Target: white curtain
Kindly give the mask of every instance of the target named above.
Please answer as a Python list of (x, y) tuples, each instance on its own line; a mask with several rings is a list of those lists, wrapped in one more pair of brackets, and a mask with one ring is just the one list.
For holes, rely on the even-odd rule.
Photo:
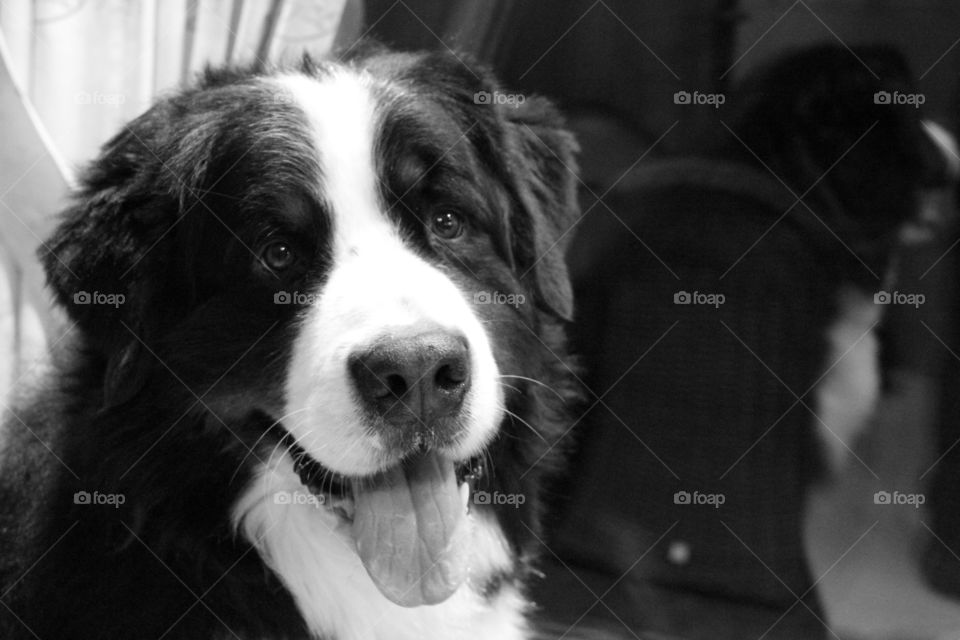
[[(0, 27), (12, 56), (14, 71), (63, 157), (74, 166), (85, 162), (120, 125), (145, 109), (157, 93), (173, 88), (207, 64), (251, 62), (258, 56), (274, 61), (308, 51), (322, 57), (333, 45), (348, 0), (0, 0)], [(358, 27), (359, 3), (351, 3), (345, 18), (351, 31)]]
[(145, 110), (158, 94), (171, 90), (209, 64), (245, 64), (257, 59), (273, 62), (299, 56), (306, 50), (320, 59), (337, 44), (349, 42), (359, 35), (363, 19), (362, 0), (0, 0), (0, 31), (6, 52), (0, 62), (0, 110), (0, 403), (15, 384), (40, 370), (46, 343), (58, 341), (66, 324), (53, 316), (34, 251), (52, 227), (55, 213), (65, 200), (67, 181), (122, 124)]

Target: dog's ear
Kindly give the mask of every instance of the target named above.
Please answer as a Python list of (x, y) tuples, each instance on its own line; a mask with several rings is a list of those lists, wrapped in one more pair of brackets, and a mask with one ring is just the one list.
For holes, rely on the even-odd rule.
[(562, 116), (549, 101), (543, 97), (515, 95), (515, 100), (501, 102), (497, 97), (501, 92), (492, 74), (468, 55), (455, 55), (451, 51), (424, 54), (363, 58), (364, 65), (371, 69), (382, 66), (417, 83), (435, 87), (435, 99), (459, 113), (461, 127), (506, 183), (520, 210), (510, 222), (506, 247), (523, 280), (532, 279), (538, 305), (557, 316), (570, 321), (573, 315), (573, 299), (564, 253), (578, 214), (576, 163), (577, 144), (572, 134), (565, 130)]
[(507, 160), (525, 219), (516, 221), (517, 232), (512, 248), (522, 275), (534, 278), (538, 300), (547, 310), (569, 322), (573, 317), (573, 296), (564, 255), (580, 210), (577, 197), (576, 157), (578, 146), (572, 134), (565, 129), (562, 117), (549, 101), (540, 97), (527, 97), (518, 103), (501, 107), (508, 128), (507, 141)]
[(61, 214), (61, 219), (51, 238), (40, 247), (38, 253), (56, 301), (83, 332), (87, 346), (102, 354), (106, 364), (104, 383), (105, 405), (122, 403), (138, 390), (145, 380), (152, 360), (144, 350), (161, 320), (163, 291), (158, 290), (158, 279), (147, 276), (168, 266), (164, 254), (163, 234), (176, 220), (177, 202), (174, 194), (164, 193), (162, 185), (169, 185), (173, 179), (159, 175), (163, 165), (159, 159), (157, 122), (163, 119), (156, 106), (108, 142), (81, 179), (81, 187), (74, 197), (74, 204)]

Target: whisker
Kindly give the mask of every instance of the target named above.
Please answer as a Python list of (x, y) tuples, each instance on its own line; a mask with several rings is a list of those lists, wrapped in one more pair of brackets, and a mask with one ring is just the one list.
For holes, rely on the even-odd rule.
[(496, 472), (490, 452), (485, 448), (481, 454), (481, 459), (486, 477), (490, 479), (494, 478)]
[(556, 396), (560, 401), (565, 401), (562, 395), (557, 391), (555, 389), (539, 380), (525, 376), (510, 374), (501, 374), (497, 377), (504, 378), (514, 378), (530, 382), (538, 385), (548, 390)]
[[(230, 483), (234, 481), (241, 468), (249, 456), (252, 455), (256, 448), (266, 436), (272, 432), (284, 420), (294, 415), (309, 410), (305, 407), (290, 412), (280, 417), (273, 420), (269, 427), (265, 429), (244, 455), (231, 476)], [(268, 465), (273, 454), (273, 450), (268, 458)]]
[(519, 393), (522, 393), (522, 391), (519, 387), (501, 381), (497, 383), (499, 384), (503, 387), (511, 389)]
[(547, 440), (528, 422), (515, 413), (504, 407), (505, 413), (529, 428), (532, 432), (546, 444), (549, 444)]

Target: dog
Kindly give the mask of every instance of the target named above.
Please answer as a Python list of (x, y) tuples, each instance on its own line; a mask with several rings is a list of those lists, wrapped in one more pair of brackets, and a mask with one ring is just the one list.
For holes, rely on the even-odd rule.
[(837, 275), (829, 288), (831, 316), (828, 326), (821, 328), (827, 346), (823, 374), (814, 388), (815, 413), (828, 468), (836, 473), (845, 463), (857, 437), (867, 425), (882, 389), (882, 341), (878, 331), (888, 304), (912, 303), (916, 296), (900, 296), (896, 289), (899, 255), (908, 246), (927, 241), (944, 222), (943, 215), (930, 212), (926, 202), (937, 189), (945, 189), (953, 181), (952, 154), (942, 128), (923, 118), (924, 94), (920, 93), (907, 59), (895, 48), (883, 45), (859, 45), (852, 52), (831, 44), (793, 52), (748, 75), (734, 90), (732, 128), (740, 138), (729, 145), (736, 150), (733, 154), (786, 182), (795, 195), (803, 199), (802, 209), (819, 217), (832, 239), (824, 238), (843, 248), (834, 258)]
[(580, 588), (581, 581), (607, 597), (614, 611), (591, 611), (617, 628), (694, 638), (819, 637), (823, 632), (818, 597), (803, 540), (805, 505), (811, 493), (860, 461), (853, 456), (882, 390), (883, 315), (896, 288), (894, 277), (906, 230), (915, 226), (928, 193), (944, 182), (944, 157), (930, 135), (906, 60), (891, 47), (826, 45), (791, 51), (750, 73), (727, 92), (727, 102), (716, 111), (716, 127), (699, 141), (696, 155), (645, 161), (600, 205), (593, 207), (570, 251), (578, 313), (573, 347), (583, 355), (587, 387), (607, 392), (580, 422), (582, 445), (568, 472), (568, 500), (556, 508), (558, 524), (548, 544), (558, 557), (539, 586), (538, 598), (564, 626), (593, 620), (579, 617), (595, 602)]
[(339, 62), (208, 70), (191, 86), (161, 99), (107, 143), (82, 178), (82, 186), (40, 254), (53, 294), (74, 325), (49, 374), (7, 413), (0, 457), (0, 630), (6, 639), (242, 638), (273, 639), (527, 638), (530, 632), (525, 582), (535, 571), (541, 482), (557, 462), (577, 387), (564, 343), (573, 302), (563, 257), (565, 231), (576, 219), (575, 141), (550, 101), (533, 95), (509, 104), (488, 99), (501, 90), (489, 72), (450, 53), (395, 53), (371, 45)]

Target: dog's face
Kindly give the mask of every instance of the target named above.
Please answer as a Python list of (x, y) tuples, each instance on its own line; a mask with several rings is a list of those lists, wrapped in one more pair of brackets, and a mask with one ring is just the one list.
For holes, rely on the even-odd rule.
[[(171, 392), (193, 410), (207, 410), (222, 440), (242, 443), (244, 464), (253, 465), (264, 446), (286, 469), (336, 505), (368, 572), (385, 596), (404, 605), (441, 602), (457, 589), (467, 570), (457, 549), (469, 490), (463, 478), (497, 438), (523, 441), (540, 437), (530, 426), (502, 433), (531, 395), (525, 380), (544, 378), (545, 331), (571, 316), (570, 292), (562, 259), (563, 237), (575, 213), (572, 142), (550, 105), (533, 97), (518, 107), (474, 99), (496, 87), (452, 56), (373, 54), (343, 65), (315, 66), (266, 73), (224, 72), (210, 74), (199, 86), (160, 102), (111, 141), (85, 178), (83, 191), (43, 255), (51, 284), (103, 361), (105, 408), (118, 411), (133, 401), (170, 402)], [(120, 306), (76, 305), (73, 296), (82, 291), (125, 296)], [(157, 434), (125, 433), (151, 456)]]
[[(452, 460), (465, 460), (479, 453), (503, 420), (503, 403), (493, 351), (483, 323), (499, 320), (475, 306), (474, 294), (488, 288), (520, 292), (525, 290), (506, 267), (510, 257), (505, 244), (507, 192), (490, 175), (453, 116), (400, 86), (377, 83), (374, 76), (336, 70), (320, 80), (299, 75), (276, 78), (277, 86), (304, 115), (319, 156), (323, 208), (329, 212), (330, 226), (323, 249), (329, 260), (322, 285), (307, 286), (316, 301), (306, 309), (293, 349), (285, 396), (284, 424), (310, 456), (329, 469), (343, 474), (367, 476), (395, 465), (418, 450), (436, 450)], [(278, 240), (264, 251), (290, 250)]]

